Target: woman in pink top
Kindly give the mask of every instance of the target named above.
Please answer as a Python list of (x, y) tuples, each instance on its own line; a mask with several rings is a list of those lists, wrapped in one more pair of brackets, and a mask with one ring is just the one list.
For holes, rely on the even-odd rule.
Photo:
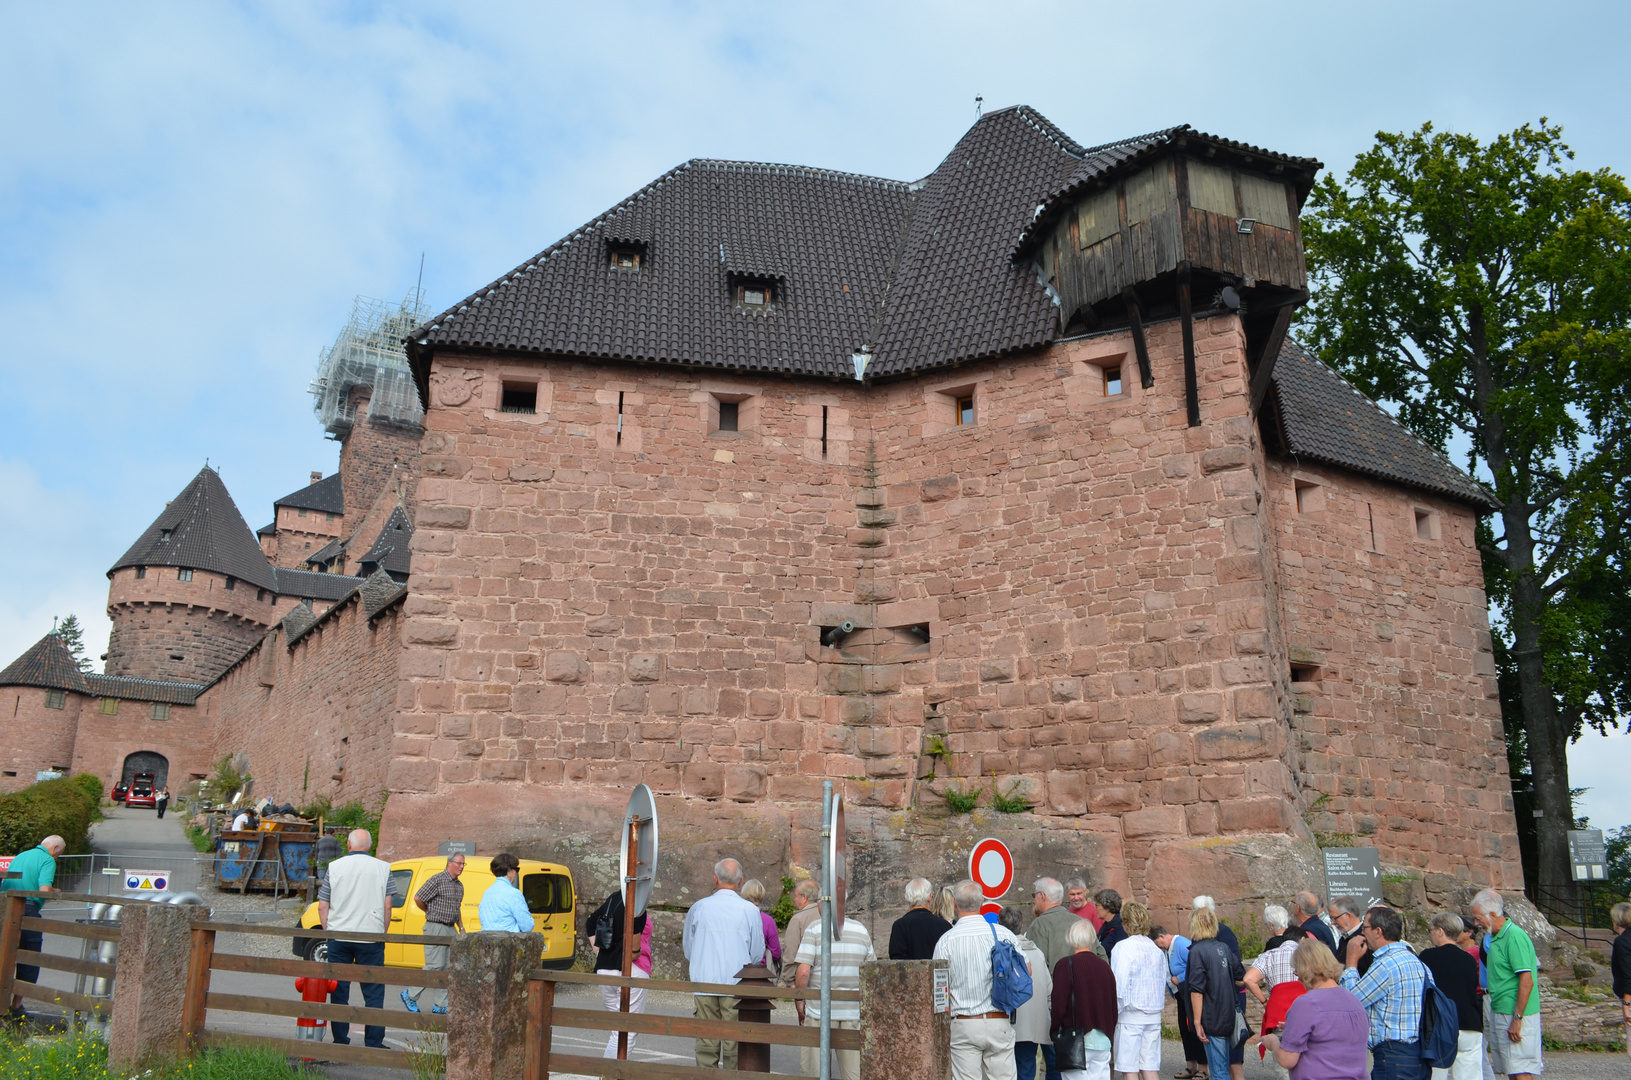
[(766, 890), (762, 883), (756, 879), (749, 879), (742, 884), (738, 895), (761, 908), (766, 951), (760, 962), (770, 969), (772, 979), (777, 975), (782, 959), (780, 933), (772, 916), (762, 910)]

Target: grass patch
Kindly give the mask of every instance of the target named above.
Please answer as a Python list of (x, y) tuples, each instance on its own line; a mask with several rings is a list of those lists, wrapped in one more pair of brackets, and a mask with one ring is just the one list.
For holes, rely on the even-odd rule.
[(1014, 814), (1027, 812), (1032, 806), (1024, 795), (1018, 793), (1021, 787), (1021, 781), (1016, 780), (1013, 786), (1006, 795), (1001, 792), (995, 780), (993, 780), (991, 796), (991, 804), (999, 813)]
[[(106, 1044), (98, 1036), (82, 1035), (25, 1041), (9, 1030), (0, 1033), (0, 1080), (127, 1080), (128, 1070), (109, 1071)], [(144, 1080), (309, 1080), (317, 1075), (292, 1067), (280, 1052), (258, 1049), (215, 1049), (202, 1052), (189, 1061), (160, 1064), (140, 1074)]]
[(198, 852), (203, 853), (208, 853), (214, 850), (214, 842), (211, 837), (208, 829), (199, 828), (189, 824), (184, 827), (185, 834)]
[(1572, 1043), (1559, 1040), (1543, 1035), (1542, 1040), (1544, 1050), (1552, 1052), (1584, 1052), (1607, 1053), (1624, 1053), (1625, 1049), (1624, 1044), (1617, 1041), (1613, 1042), (1593, 1043)]
[(948, 786), (943, 793), (943, 797), (949, 809), (954, 813), (968, 813), (974, 810), (984, 789), (978, 786), (972, 789), (962, 789), (954, 790)]

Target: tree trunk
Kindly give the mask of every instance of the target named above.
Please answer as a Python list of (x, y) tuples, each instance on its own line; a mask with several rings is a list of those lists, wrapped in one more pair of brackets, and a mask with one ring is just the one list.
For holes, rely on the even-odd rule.
[(1525, 551), (1530, 556), (1522, 565), (1513, 567), (1512, 604), (1513, 657), (1516, 667), (1532, 778), (1539, 885), (1554, 890), (1565, 888), (1571, 883), (1566, 834), (1573, 824), (1567, 756), (1569, 734), (1558, 711), (1555, 695), (1544, 673), (1540, 620), (1546, 604), (1533, 568), (1532, 543), (1525, 519), (1518, 535), (1513, 535), (1511, 514), (1507, 516), (1509, 558)]

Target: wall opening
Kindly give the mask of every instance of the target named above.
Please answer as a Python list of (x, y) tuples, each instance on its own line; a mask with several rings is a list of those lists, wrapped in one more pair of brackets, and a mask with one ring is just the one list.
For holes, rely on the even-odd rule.
[(1290, 681), (1294, 683), (1310, 683), (1318, 681), (1321, 668), (1316, 665), (1297, 664), (1293, 663), (1290, 667)]
[(824, 405), (822, 409), (821, 432), (820, 438), (821, 450), (821, 456), (825, 459), (828, 455), (828, 421), (829, 407)]
[(1413, 509), (1414, 521), (1416, 534), (1419, 539), (1431, 541), (1440, 539), (1439, 516), (1433, 511), (1419, 507)]
[(518, 383), (506, 381), (502, 385), (500, 412), (532, 415), (537, 413), (537, 384)]
[(128, 785), (138, 773), (152, 773), (154, 789), (161, 789), (167, 785), (168, 769), (168, 760), (164, 755), (149, 751), (139, 751), (126, 756), (122, 771), (122, 781)]
[(1322, 512), (1325, 508), (1324, 490), (1322, 485), (1302, 480), (1294, 480), (1295, 497), (1297, 512), (1305, 516)]

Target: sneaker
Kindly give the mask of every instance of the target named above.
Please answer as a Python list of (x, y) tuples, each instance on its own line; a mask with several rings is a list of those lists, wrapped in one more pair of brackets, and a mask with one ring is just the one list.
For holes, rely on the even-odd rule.
[(431, 1010), (433, 1014), (441, 1015), (445, 1015), (449, 1012), (446, 1007), (438, 1005), (433, 1005)]
[(409, 996), (408, 992), (404, 989), (400, 994), (400, 998), (407, 1010), (412, 1013), (419, 1013), (420, 1009), (415, 1000)]

